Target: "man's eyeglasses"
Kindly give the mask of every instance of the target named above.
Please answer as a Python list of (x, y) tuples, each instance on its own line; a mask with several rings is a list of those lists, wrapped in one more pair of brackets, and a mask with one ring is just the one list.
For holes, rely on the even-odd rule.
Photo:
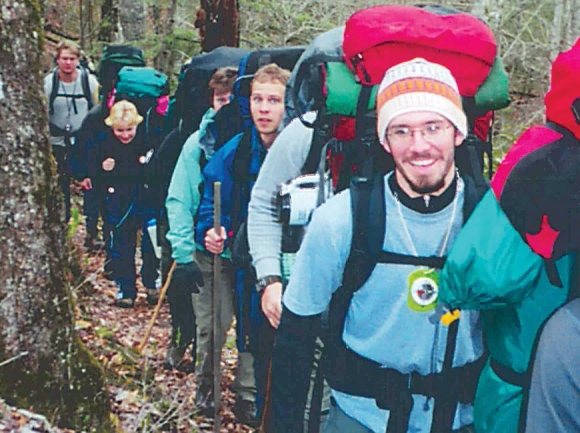
[(452, 127), (451, 123), (443, 122), (430, 122), (420, 127), (412, 128), (405, 126), (397, 126), (388, 129), (386, 135), (392, 143), (401, 144), (411, 144), (415, 132), (419, 131), (425, 140), (431, 143), (437, 142), (443, 138), (446, 130)]

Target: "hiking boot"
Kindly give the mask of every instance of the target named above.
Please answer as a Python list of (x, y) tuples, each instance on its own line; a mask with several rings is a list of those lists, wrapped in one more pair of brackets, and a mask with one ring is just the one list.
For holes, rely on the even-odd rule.
[(131, 290), (124, 290), (119, 286), (118, 290), (115, 296), (115, 306), (122, 308), (133, 308), (135, 301), (135, 294), (133, 290), (133, 296), (131, 296)]
[(134, 306), (135, 300), (131, 298), (121, 298), (115, 300), (115, 304), (117, 307), (124, 308), (133, 308)]
[(178, 347), (170, 345), (165, 355), (164, 368), (170, 370), (177, 368), (181, 362), (186, 351), (186, 347)]
[(201, 385), (196, 392), (195, 401), (197, 408), (198, 413), (203, 416), (209, 418), (213, 418), (215, 414), (215, 407), (213, 398), (213, 391), (207, 386)]
[(257, 409), (254, 401), (241, 399), (236, 398), (235, 404), (232, 411), (238, 422), (249, 426), (255, 428), (259, 427), (260, 423), (260, 420), (257, 416)]
[(158, 302), (159, 298), (159, 290), (157, 289), (146, 289), (147, 298), (147, 302), (149, 306), (156, 306)]

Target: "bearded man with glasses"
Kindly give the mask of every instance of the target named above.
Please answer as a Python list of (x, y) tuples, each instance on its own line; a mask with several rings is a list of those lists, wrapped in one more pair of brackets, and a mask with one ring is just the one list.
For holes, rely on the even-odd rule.
[[(368, 279), (356, 290), (339, 327), (331, 320), (329, 332), (338, 335), (339, 345), (334, 348), (325, 373), (332, 391), (332, 404), (323, 433), (466, 431), (471, 430), (473, 393), (484, 351), (478, 312), (461, 311), (460, 320), (448, 327), (442, 307), (437, 305), (439, 276), (445, 257), (473, 208), (484, 192), (478, 189), (473, 179), (455, 169), (455, 151), (467, 134), (467, 124), (456, 82), (447, 68), (420, 58), (393, 67), (387, 71), (379, 88), (377, 100), (377, 134), (384, 149), (392, 155), (396, 168), (379, 180), (386, 224), (382, 240), (383, 256), (374, 265)], [(352, 190), (346, 190), (332, 198), (316, 210), (297, 255), (289, 284), (283, 296), (283, 307), (273, 355), (272, 384), (273, 431), (277, 433), (301, 431), (301, 416), (307, 393), (315, 341), (320, 329), (321, 318), (334, 296), (348, 280), (344, 271), (359, 232), (353, 229)]]

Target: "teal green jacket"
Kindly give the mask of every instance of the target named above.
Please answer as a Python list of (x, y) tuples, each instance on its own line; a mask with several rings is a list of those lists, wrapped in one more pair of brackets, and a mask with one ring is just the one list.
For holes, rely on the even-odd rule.
[[(166, 237), (172, 248), (172, 258), (179, 264), (189, 263), (193, 261), (193, 254), (195, 250), (205, 251), (203, 247), (194, 242), (194, 225), (200, 202), (200, 186), (202, 182), (202, 169), (201, 165), (202, 155), (208, 161), (213, 154), (215, 142), (215, 135), (212, 131), (215, 113), (211, 107), (204, 115), (201, 121), (199, 130), (193, 133), (186, 141), (179, 157), (172, 176), (165, 204), (169, 222), (169, 230)], [(221, 255), (229, 258), (229, 250)]]
[[(553, 311), (564, 304), (575, 280), (571, 276), (576, 274), (574, 266), (577, 260), (576, 253), (568, 254), (559, 259), (556, 263), (564, 288), (552, 285), (547, 276), (543, 259), (532, 250), (512, 225), (500, 206), (491, 189), (478, 205), (455, 241), (441, 275), (440, 302), (452, 308), (481, 310), (484, 334), (491, 360), (518, 373), (527, 372), (536, 335), (544, 322)], [(517, 433), (522, 399), (525, 390), (500, 378), (488, 362), (479, 379), (474, 408), (474, 420), (477, 433)]]

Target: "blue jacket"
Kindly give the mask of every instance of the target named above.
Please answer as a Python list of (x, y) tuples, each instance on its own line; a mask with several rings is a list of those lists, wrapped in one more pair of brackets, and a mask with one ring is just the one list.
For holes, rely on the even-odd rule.
[[(203, 194), (199, 210), (195, 234), (196, 242), (203, 246), (206, 232), (213, 227), (214, 203), (214, 195), (213, 186), (214, 182), (221, 182), (221, 226), (225, 227), (228, 238), (225, 245), (228, 245), (228, 240), (234, 238), (239, 227), (246, 219), (251, 190), (255, 182), (257, 175), (266, 155), (266, 151), (255, 127), (251, 126), (246, 132), (237, 135), (216, 152), (203, 171)], [(245, 133), (249, 135), (251, 150), (249, 155), (243, 152), (246, 143), (243, 139)], [(248, 163), (245, 168), (247, 173), (240, 173), (239, 168), (244, 157), (248, 159)]]

